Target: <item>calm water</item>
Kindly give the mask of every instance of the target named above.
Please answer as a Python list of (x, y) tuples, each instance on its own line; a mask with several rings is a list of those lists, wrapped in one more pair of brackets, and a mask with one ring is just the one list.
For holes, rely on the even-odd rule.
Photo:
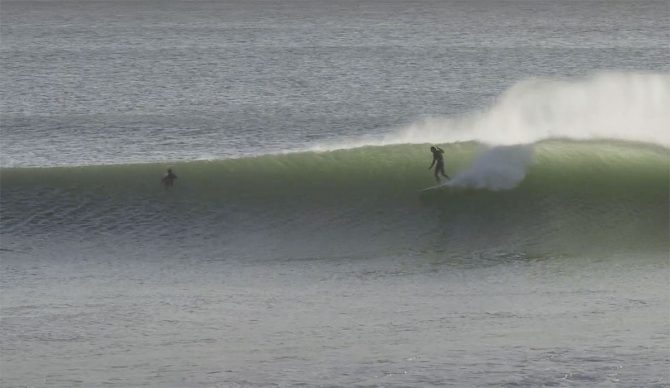
[[(1, 286), (0, 385), (9, 387), (138, 386), (173, 387), (381, 387), (546, 386), (661, 387), (670, 385), (669, 197), (670, 3), (663, 1), (224, 1), (45, 1), (4, 1), (0, 9), (1, 57), (0, 228)], [(451, 187), (420, 191), (435, 184), (429, 170), (428, 142), (439, 142), (445, 150)], [(169, 165), (179, 175), (174, 189), (162, 190), (158, 180)]]

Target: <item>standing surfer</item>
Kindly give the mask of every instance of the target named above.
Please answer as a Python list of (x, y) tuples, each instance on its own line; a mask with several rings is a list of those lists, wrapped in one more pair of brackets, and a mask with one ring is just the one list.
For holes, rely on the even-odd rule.
[(165, 187), (166, 188), (172, 187), (177, 176), (173, 173), (171, 168), (168, 168), (166, 173), (161, 180), (161, 182)]
[(444, 151), (438, 147), (432, 146), (430, 149), (433, 155), (433, 159), (429, 167), (429, 171), (435, 164), (434, 177), (439, 184), (440, 180), (438, 173), (450, 180), (450, 177), (445, 173), (444, 168), (444, 160), (443, 155)]

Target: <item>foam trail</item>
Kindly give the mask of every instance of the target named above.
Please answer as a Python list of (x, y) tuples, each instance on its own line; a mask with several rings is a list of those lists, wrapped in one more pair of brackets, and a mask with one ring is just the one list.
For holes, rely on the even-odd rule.
[(473, 163), (471, 167), (459, 173), (450, 181), (446, 185), (452, 187), (488, 189), (493, 190), (506, 190), (516, 187), (525, 177), (533, 156), (533, 147), (530, 145), (517, 145), (513, 146), (502, 146), (494, 147), (486, 151)]

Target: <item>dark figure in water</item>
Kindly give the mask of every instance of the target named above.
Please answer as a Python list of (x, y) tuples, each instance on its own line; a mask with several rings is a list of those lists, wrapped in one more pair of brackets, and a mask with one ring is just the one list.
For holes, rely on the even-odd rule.
[(161, 182), (164, 186), (166, 188), (172, 187), (177, 176), (173, 173), (171, 168), (169, 168), (166, 173), (161, 180)]
[(433, 159), (429, 167), (430, 170), (435, 164), (434, 174), (436, 181), (440, 181), (438, 173), (450, 180), (450, 177), (445, 173), (444, 168), (444, 160), (443, 155), (444, 151), (441, 148), (432, 146), (430, 149), (433, 155)]

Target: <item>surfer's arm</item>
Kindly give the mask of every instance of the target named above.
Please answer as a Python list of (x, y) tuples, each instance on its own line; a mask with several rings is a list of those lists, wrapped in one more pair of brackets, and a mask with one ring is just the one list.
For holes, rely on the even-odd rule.
[(434, 157), (428, 169), (431, 169), (434, 165), (435, 164), (437, 159)]

